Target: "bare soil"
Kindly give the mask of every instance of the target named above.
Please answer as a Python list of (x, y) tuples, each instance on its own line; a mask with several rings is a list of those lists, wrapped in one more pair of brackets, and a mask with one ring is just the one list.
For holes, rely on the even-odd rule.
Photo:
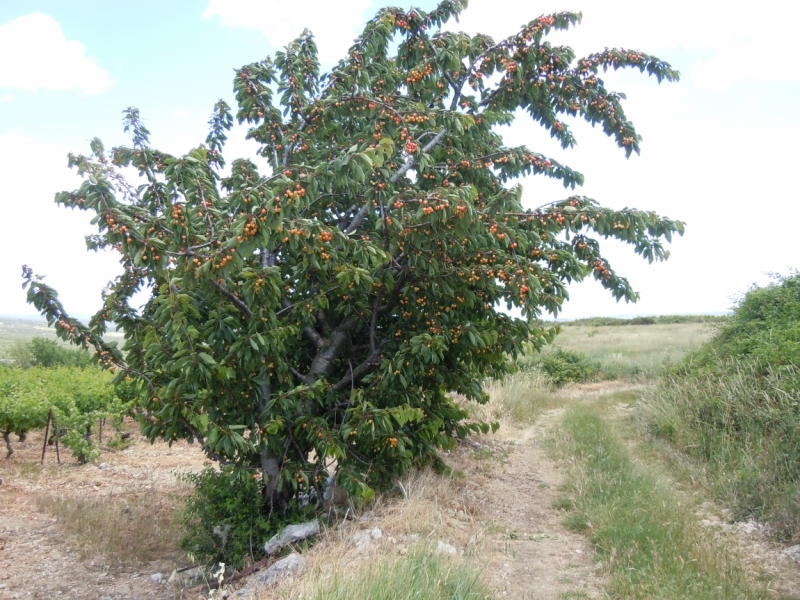
[[(164, 585), (155, 585), (149, 577), (161, 571), (166, 581), (176, 564), (165, 555), (146, 562), (111, 560), (97, 551), (104, 531), (95, 531), (96, 541), (70, 537), (55, 517), (36, 506), (45, 497), (91, 500), (119, 499), (121, 504), (132, 497), (154, 498), (156, 503), (172, 494), (186, 494), (186, 486), (175, 477), (175, 473), (200, 470), (206, 461), (198, 448), (181, 442), (168, 446), (162, 443), (152, 445), (134, 432), (132, 444), (127, 449), (116, 452), (104, 452), (97, 464), (80, 465), (63, 448), (61, 454), (62, 464), (57, 466), (55, 449), (48, 446), (43, 468), (40, 464), (44, 432), (35, 432), (28, 435), (26, 442), (13, 442), (15, 454), (11, 460), (0, 460), (0, 598), (95, 599), (172, 598), (175, 593)], [(143, 523), (141, 531), (134, 531), (134, 537), (147, 536), (148, 523)], [(130, 518), (120, 509), (119, 520)], [(124, 554), (124, 547), (117, 550)]]

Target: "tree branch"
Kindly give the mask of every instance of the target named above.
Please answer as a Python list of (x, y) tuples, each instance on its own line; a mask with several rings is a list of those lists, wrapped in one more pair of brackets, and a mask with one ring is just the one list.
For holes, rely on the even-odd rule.
[[(410, 170), (414, 163), (415, 156), (411, 155), (401, 167), (394, 173), (390, 179), (391, 183), (395, 183), (409, 170)], [(447, 129), (443, 128), (431, 141), (422, 148), (422, 153), (427, 153), (432, 149), (444, 138), (447, 133)]]
[(317, 380), (320, 376), (328, 374), (333, 366), (333, 362), (340, 354), (348, 340), (350, 330), (359, 322), (360, 316), (355, 313), (342, 321), (331, 336), (317, 353), (312, 362), (311, 366), (308, 372), (305, 376), (313, 382)]
[(389, 340), (383, 340), (368, 356), (361, 364), (351, 371), (330, 388), (334, 393), (343, 390), (373, 370), (380, 364), (380, 355), (382, 348)]
[(231, 300), (238, 309), (249, 318), (253, 317), (253, 313), (246, 304), (233, 293), (226, 289), (214, 279), (209, 279), (209, 282), (221, 293)]
[(313, 385), (314, 381), (310, 376), (304, 375), (292, 367), (289, 368), (289, 369), (293, 376), (299, 381), (307, 385)]

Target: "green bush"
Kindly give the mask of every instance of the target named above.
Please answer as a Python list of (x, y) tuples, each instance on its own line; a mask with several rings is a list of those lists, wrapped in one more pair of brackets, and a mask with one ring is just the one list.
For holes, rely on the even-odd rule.
[(13, 360), (15, 365), (24, 368), (37, 367), (55, 367), (59, 366), (72, 367), (87, 367), (94, 363), (92, 355), (88, 351), (64, 347), (55, 341), (44, 338), (36, 337), (26, 341), (17, 341), (6, 351), (6, 355)]
[(652, 325), (657, 323), (656, 318), (652, 317), (637, 317), (630, 319), (629, 324), (632, 325)]
[(552, 351), (547, 351), (535, 356), (528, 362), (521, 362), (521, 368), (536, 368), (546, 373), (552, 380), (554, 385), (561, 386), (567, 383), (587, 381), (598, 374), (598, 367), (587, 356), (580, 352), (565, 350), (556, 346)]
[(794, 274), (763, 288), (753, 288), (742, 298), (731, 319), (710, 342), (688, 355), (658, 387), (647, 392), (643, 401), (650, 431), (701, 462), (718, 497), (728, 504), (740, 519), (752, 515), (771, 524), (771, 531), (782, 539), (800, 541), (800, 436), (800, 316), (800, 275)]
[(261, 482), (224, 468), (220, 472), (210, 467), (198, 473), (184, 475), (183, 479), (194, 486), (194, 491), (179, 514), (179, 520), (186, 533), (181, 541), (181, 548), (199, 561), (208, 564), (221, 562), (231, 569), (238, 570), (251, 560), (256, 560), (262, 556), (264, 543), (286, 525), (312, 515), (310, 511), (290, 506), (290, 510), (279, 514), (270, 511), (270, 507), (264, 496)]
[(695, 373), (705, 369), (718, 370), (730, 360), (746, 360), (758, 366), (762, 374), (789, 365), (800, 366), (800, 273), (787, 277), (778, 277), (773, 284), (763, 288), (753, 288), (742, 298), (731, 319), (711, 342), (699, 351), (688, 356), (684, 366)]

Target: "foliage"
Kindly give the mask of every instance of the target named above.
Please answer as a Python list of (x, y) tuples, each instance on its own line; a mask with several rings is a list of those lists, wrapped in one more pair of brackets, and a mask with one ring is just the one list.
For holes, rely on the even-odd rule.
[[(576, 143), (566, 119), (573, 117), (598, 125), (628, 156), (639, 151), (640, 137), (622, 109), (623, 95), (606, 89), (599, 71), (631, 67), (666, 81), (678, 79), (678, 73), (656, 57), (632, 50), (608, 49), (577, 60), (572, 48), (550, 44), (546, 35), (578, 24), (581, 14), (566, 12), (539, 17), (503, 41), (443, 30), (466, 6), (465, 0), (445, 0), (430, 12), (382, 8), (331, 73), (321, 73), (313, 36), (307, 31), (272, 58), (244, 66), (235, 73), (236, 118), (251, 125), (248, 136), (260, 144), (268, 175), (251, 160), (234, 160), (227, 175), (222, 150), (233, 115), (223, 100), (215, 106), (207, 143), (178, 158), (152, 148), (137, 108), (125, 110), (124, 121), (134, 145), (106, 150), (97, 138), (91, 143), (92, 155), (70, 155), (69, 162), (86, 179), (78, 190), (56, 194), (58, 204), (92, 213), (99, 232), (88, 239), (90, 248), (119, 251), (124, 272), (106, 291), (104, 305), (87, 326), (68, 316), (53, 290), (28, 268), (23, 269), (29, 300), (67, 341), (96, 349), (104, 366), (136, 380), (147, 397), (140, 414), (143, 433), (152, 440), (197, 439), (208, 456), (263, 476), (265, 494), (277, 508), (299, 493), (316, 492), (335, 464), (335, 479), (348, 493), (366, 498), (411, 467), (443, 464), (436, 451), (489, 424), (465, 422), (466, 414), (447, 394), (449, 390), (483, 402), (482, 381), (508, 373), (525, 342), (541, 348), (555, 333), (534, 320), (544, 311), (556, 314), (567, 297), (566, 284), (593, 276), (617, 299), (636, 300), (637, 295), (600, 254), (600, 239), (616, 237), (650, 262), (668, 257), (662, 242), (683, 231), (683, 224), (642, 210), (611, 210), (577, 194), (533, 210), (523, 208), (518, 176), (534, 174), (553, 177), (571, 189), (583, 182), (582, 174), (525, 147), (507, 147), (495, 129), (525, 112), (566, 149)], [(127, 340), (121, 350), (101, 339), (109, 320), (117, 324)], [(143, 289), (150, 299), (140, 312), (131, 307), (130, 297)], [(128, 183), (122, 169), (138, 171), (142, 184)], [(520, 308), (523, 318), (514, 318), (499, 309), (501, 305)]]
[[(209, 564), (221, 562), (237, 571), (249, 560), (261, 554), (263, 543), (282, 528), (287, 522), (282, 518), (269, 518), (269, 508), (258, 481), (250, 477), (242, 477), (228, 469), (218, 471), (209, 467), (201, 472), (187, 474), (181, 477), (194, 486), (194, 491), (179, 514), (179, 520), (185, 532), (180, 544), (182, 549), (202, 562)], [(290, 514), (292, 518), (302, 516), (304, 510), (296, 509)]]
[(797, 491), (800, 480), (800, 440), (797, 435), (800, 422), (800, 274), (775, 280), (768, 287), (751, 289), (741, 300), (730, 320), (711, 341), (687, 356), (674, 372), (646, 396), (644, 404), (651, 432), (673, 444), (705, 465), (712, 488), (742, 518), (753, 515), (770, 523), (772, 532), (781, 539), (800, 541), (800, 496)]
[(800, 366), (800, 272), (787, 277), (776, 276), (774, 283), (762, 288), (754, 287), (743, 296), (729, 321), (714, 339), (701, 350), (687, 358), (685, 366), (688, 370), (695, 371), (705, 368), (714, 369), (731, 359), (752, 361), (759, 365), (762, 373), (785, 366)]
[[(117, 424), (130, 409), (130, 405), (117, 395), (108, 373), (95, 368), (59, 367), (50, 368), (34, 367), (27, 369), (1, 367), (0, 372), (0, 430), (6, 438), (10, 433), (22, 434), (45, 427), (49, 411), (52, 410), (59, 430), (53, 434), (58, 435), (62, 444), (71, 449), (78, 460), (84, 463), (98, 457), (100, 451), (91, 433), (92, 426), (100, 419), (110, 418)], [(9, 458), (13, 452), (7, 440)]]
[(555, 386), (561, 386), (567, 383), (574, 383), (587, 381), (598, 374), (598, 367), (587, 356), (580, 352), (567, 350), (557, 347), (550, 351), (535, 355), (524, 361), (519, 361), (524, 368), (535, 368), (539, 369), (548, 375)]
[(93, 362), (90, 354), (84, 350), (79, 350), (67, 348), (54, 341), (39, 337), (35, 337), (29, 340), (18, 340), (5, 351), (6, 356), (14, 361), (14, 365), (24, 368), (35, 366), (49, 367), (56, 366), (69, 366), (82, 367), (89, 366)]

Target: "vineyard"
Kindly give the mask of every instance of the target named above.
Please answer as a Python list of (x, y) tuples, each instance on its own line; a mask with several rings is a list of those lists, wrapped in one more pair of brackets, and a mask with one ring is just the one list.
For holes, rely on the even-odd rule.
[(43, 457), (48, 445), (63, 446), (70, 449), (77, 460), (82, 463), (94, 460), (99, 456), (104, 424), (108, 425), (115, 436), (126, 436), (120, 427), (123, 418), (130, 413), (134, 403), (132, 397), (125, 397), (125, 385), (114, 387), (110, 374), (91, 365), (87, 353), (65, 350), (52, 341), (39, 338), (31, 341), (26, 348), (32, 358), (31, 366), (3, 365), (0, 369), (0, 427), (7, 450), (7, 459), (13, 455), (12, 434), (22, 442), (30, 431), (47, 429), (48, 433), (43, 450)]

